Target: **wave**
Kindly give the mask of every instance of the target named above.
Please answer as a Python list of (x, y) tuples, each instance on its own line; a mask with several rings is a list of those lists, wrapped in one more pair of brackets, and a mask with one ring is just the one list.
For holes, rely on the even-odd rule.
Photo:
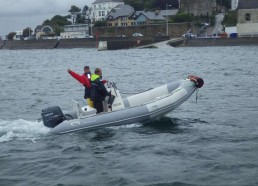
[(48, 128), (44, 126), (42, 122), (33, 121), (29, 121), (21, 119), (11, 121), (1, 120), (0, 118), (0, 143), (15, 140), (29, 140), (34, 142), (39, 139), (42, 135), (46, 135), (47, 134), (49, 130)]
[(129, 124), (120, 126), (116, 126), (108, 127), (108, 128), (116, 130), (123, 129), (137, 128), (142, 126), (142, 124), (140, 123), (132, 123), (134, 124)]

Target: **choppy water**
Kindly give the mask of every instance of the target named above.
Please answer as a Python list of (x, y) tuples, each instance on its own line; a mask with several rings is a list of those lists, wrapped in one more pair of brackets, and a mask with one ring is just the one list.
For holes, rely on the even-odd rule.
[[(164, 47), (160, 49), (128, 50), (97, 52), (93, 49), (12, 51), (0, 51), (0, 172), (0, 185), (130, 185), (178, 185), (182, 186), (197, 185), (222, 185), (243, 186), (258, 185), (258, 121), (258, 101), (257, 97), (258, 87), (258, 47), (178, 48)], [(169, 81), (175, 81), (186, 78), (190, 74), (202, 76), (206, 84), (199, 92), (199, 101), (196, 105), (194, 95), (176, 110), (160, 120), (143, 125), (139, 123), (119, 127), (107, 128), (86, 132), (80, 132), (63, 135), (47, 135), (48, 129), (36, 121), (40, 116), (41, 109), (53, 105), (59, 105), (64, 109), (71, 108), (70, 99), (74, 99), (83, 104), (83, 88), (65, 72), (69, 68), (81, 73), (84, 65), (90, 65), (92, 69), (96, 67), (102, 67), (106, 79), (117, 82), (118, 88), (124, 91), (136, 91), (158, 86)]]

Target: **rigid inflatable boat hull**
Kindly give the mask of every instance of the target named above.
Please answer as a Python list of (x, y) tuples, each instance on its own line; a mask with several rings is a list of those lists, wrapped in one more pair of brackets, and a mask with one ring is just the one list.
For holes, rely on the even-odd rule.
[[(100, 128), (114, 126), (119, 126), (133, 123), (146, 121), (155, 118), (162, 116), (170, 112), (176, 108), (184, 102), (195, 92), (196, 88), (196, 84), (188, 79), (186, 80), (180, 81), (162, 86), (159, 90), (155, 89), (147, 93), (142, 93), (145, 95), (137, 95), (129, 97), (124, 99), (125, 109), (94, 115), (89, 117), (79, 119), (67, 120), (58, 125), (54, 128), (50, 130), (50, 133), (58, 134), (62, 134), (82, 130), (87, 130)], [(155, 99), (154, 100), (143, 105), (141, 102), (145, 97), (152, 96), (154, 95)], [(155, 97), (158, 91), (164, 92), (162, 96)]]

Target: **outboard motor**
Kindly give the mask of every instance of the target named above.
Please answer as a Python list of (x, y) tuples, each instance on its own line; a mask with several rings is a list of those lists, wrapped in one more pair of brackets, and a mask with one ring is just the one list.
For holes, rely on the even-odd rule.
[(63, 122), (65, 119), (65, 117), (62, 111), (59, 106), (55, 106), (51, 107), (48, 108), (44, 109), (43, 109), (41, 114), (43, 121), (44, 125), (50, 128), (54, 128), (55, 127), (59, 124)]

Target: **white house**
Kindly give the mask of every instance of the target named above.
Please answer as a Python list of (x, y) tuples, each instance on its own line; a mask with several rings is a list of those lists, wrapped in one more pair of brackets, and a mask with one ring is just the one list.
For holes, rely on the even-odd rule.
[(106, 17), (109, 12), (115, 7), (120, 4), (124, 4), (123, 0), (96, 0), (92, 3), (91, 10), (91, 22), (93, 22), (101, 20), (105, 20)]
[(85, 38), (89, 37), (89, 25), (87, 24), (77, 24), (75, 25), (65, 25), (64, 28), (64, 32), (60, 33), (61, 39), (78, 38)]
[(232, 10), (236, 10), (237, 9), (239, 0), (231, 0), (231, 8)]
[(23, 31), (17, 31), (15, 32), (16, 34), (13, 39), (16, 40), (21, 40), (22, 39)]
[(258, 37), (258, 0), (239, 0), (238, 9), (238, 15), (237, 32), (239, 37), (254, 36)]

